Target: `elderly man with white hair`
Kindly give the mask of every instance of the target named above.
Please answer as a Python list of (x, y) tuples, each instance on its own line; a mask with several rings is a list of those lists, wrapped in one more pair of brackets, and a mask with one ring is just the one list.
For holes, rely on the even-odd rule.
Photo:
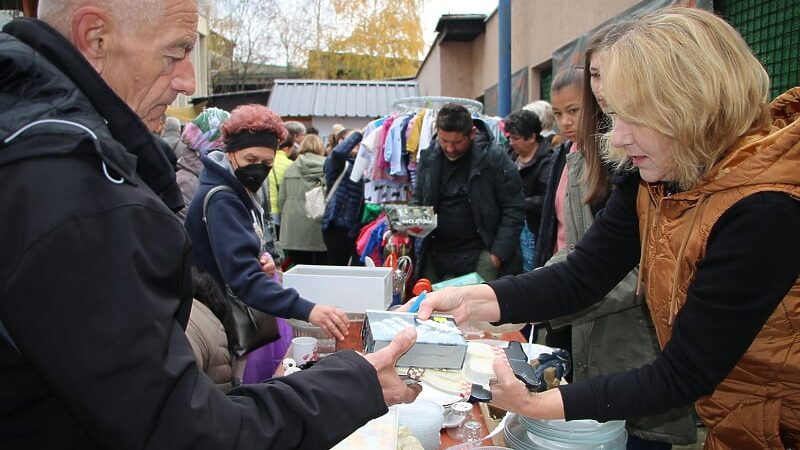
[(192, 94), (196, 86), (189, 56), (197, 39), (198, 14), (196, 0), (39, 0), (39, 20), (24, 18), (11, 21), (0, 34), (0, 172), (4, 187), (0, 202), (0, 254), (0, 449), (197, 449), (240, 448), (321, 449), (330, 447), (370, 419), (386, 413), (388, 404), (413, 400), (420, 389), (406, 386), (393, 370), (396, 359), (414, 343), (414, 332), (401, 333), (386, 350), (363, 357), (351, 351), (328, 356), (306, 371), (258, 385), (240, 387), (227, 397), (198, 369), (184, 332), (192, 299), (190, 272), (191, 246), (174, 211), (183, 205), (173, 170), (149, 133), (179, 93)]

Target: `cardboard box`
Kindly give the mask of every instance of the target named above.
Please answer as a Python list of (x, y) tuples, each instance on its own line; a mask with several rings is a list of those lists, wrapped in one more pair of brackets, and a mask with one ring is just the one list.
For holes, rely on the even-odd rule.
[(381, 267), (320, 266), (316, 265), (297, 265), (285, 272), (283, 278), (283, 285), (297, 290), (301, 296), (316, 303), (339, 307), (348, 313), (362, 313), (368, 309), (386, 309), (390, 305), (392, 292), (391, 268)]
[(372, 353), (388, 345), (392, 338), (402, 329), (404, 324), (408, 326), (416, 326), (418, 333), (417, 341), (408, 352), (401, 357), (397, 364), (398, 367), (412, 367), (438, 369), (461, 369), (466, 358), (467, 346), (465, 339), (458, 329), (455, 320), (450, 316), (434, 316), (430, 319), (438, 323), (439, 327), (452, 328), (451, 331), (440, 330), (425, 323), (428, 321), (419, 321), (414, 313), (386, 311), (367, 310), (362, 333), (365, 353)]

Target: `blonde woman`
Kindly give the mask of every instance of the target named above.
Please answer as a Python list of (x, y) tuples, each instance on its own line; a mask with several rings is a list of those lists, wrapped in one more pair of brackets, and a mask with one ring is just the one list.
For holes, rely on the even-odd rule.
[(325, 161), (324, 152), (324, 145), (321, 139), (315, 135), (307, 135), (298, 149), (298, 157), (285, 172), (283, 185), (278, 201), (282, 216), (283, 225), (280, 230), (280, 239), (281, 245), (287, 252), (291, 264), (326, 264), (326, 248), (322, 236), (321, 219), (311, 219), (306, 216), (305, 201), (305, 193), (324, 182), (323, 166)]
[(637, 263), (641, 263), (639, 289), (644, 292), (663, 353), (642, 368), (591, 378), (539, 394), (529, 393), (515, 378), (503, 358), (494, 362), (497, 379), (491, 384), (495, 402), (503, 408), (537, 418), (595, 419), (604, 421), (653, 414), (693, 402), (708, 429), (705, 449), (772, 449), (800, 447), (800, 233), (800, 176), (800, 88), (784, 95), (768, 106), (769, 77), (737, 32), (717, 16), (701, 10), (674, 7), (633, 19), (615, 43), (603, 46), (603, 92), (613, 118), (608, 157), (628, 174), (613, 190), (607, 206), (565, 262), (479, 286), (444, 290), (429, 295), (419, 310), (424, 319), (434, 310), (452, 313), (457, 319), (508, 322), (545, 320), (578, 310), (598, 300)]

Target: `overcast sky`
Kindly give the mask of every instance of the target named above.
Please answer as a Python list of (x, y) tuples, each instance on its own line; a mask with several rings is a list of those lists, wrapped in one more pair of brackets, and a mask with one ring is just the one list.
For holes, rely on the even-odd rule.
[(425, 0), (422, 13), (422, 28), (423, 34), (426, 44), (426, 50), (433, 42), (436, 36), (435, 27), (441, 15), (448, 14), (483, 14), (488, 15), (492, 13), (498, 4), (498, 0)]

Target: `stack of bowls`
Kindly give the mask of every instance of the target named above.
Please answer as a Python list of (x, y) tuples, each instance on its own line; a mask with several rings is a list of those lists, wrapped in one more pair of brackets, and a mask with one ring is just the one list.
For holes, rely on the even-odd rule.
[(448, 448), (445, 450), (514, 450), (507, 447), (491, 446), (478, 446), (474, 443), (465, 443), (459, 444)]
[(504, 434), (507, 444), (518, 450), (622, 450), (626, 449), (627, 434), (624, 421), (612, 421), (601, 423), (591, 420), (577, 420), (573, 421), (532, 419), (522, 416), (514, 415), (507, 422)]

